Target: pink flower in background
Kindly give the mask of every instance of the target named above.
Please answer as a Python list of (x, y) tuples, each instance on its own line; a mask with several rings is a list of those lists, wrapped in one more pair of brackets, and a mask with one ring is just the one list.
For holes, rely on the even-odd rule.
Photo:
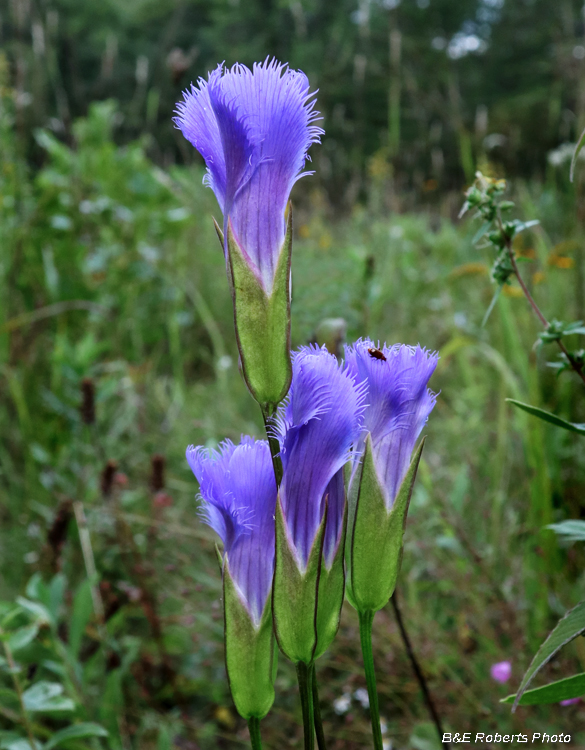
[(582, 698), (578, 697), (573, 698), (560, 701), (559, 704), (561, 706), (567, 706), (576, 704), (580, 702)]
[(502, 661), (491, 666), (490, 671), (491, 677), (496, 681), (502, 684), (506, 683), (511, 677), (512, 669), (511, 662), (507, 661)]

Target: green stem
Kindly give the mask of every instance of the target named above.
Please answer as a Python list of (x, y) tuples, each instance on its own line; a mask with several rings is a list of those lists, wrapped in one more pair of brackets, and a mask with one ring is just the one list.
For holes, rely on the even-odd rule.
[(255, 717), (251, 717), (248, 721), (248, 725), (251, 743), (252, 750), (262, 750), (261, 736), (260, 731), (260, 720)]
[[(34, 750), (38, 748), (37, 742), (34, 738), (33, 732), (29, 715), (24, 702), (22, 687), (18, 675), (18, 669), (13, 658), (12, 652), (6, 639), (4, 642), (4, 650), (6, 655), (6, 659), (12, 675), (12, 679), (19, 703), (21, 711), (21, 719), (29, 741), (30, 747)], [(5, 636), (5, 632), (0, 629), (0, 634)]]
[(299, 661), (296, 665), (303, 719), (304, 735), (304, 750), (314, 750), (314, 716), (312, 686), (312, 664), (308, 665)]
[(271, 409), (267, 406), (261, 406), (265, 428), (269, 445), (277, 487), (280, 487), (283, 474), (282, 462), (279, 454), (280, 452), (280, 446), (277, 438), (271, 435), (270, 422), (277, 408)]
[(380, 723), (375, 671), (373, 658), (372, 643), (372, 627), (374, 612), (370, 610), (363, 612), (359, 612), (359, 620), (360, 638), (368, 693), (370, 712), (372, 730), (375, 750), (383, 750), (383, 744)]
[(324, 733), (321, 716), (319, 698), (316, 677), (315, 665), (313, 663), (311, 676), (312, 684), (313, 707), (314, 713), (314, 726), (317, 738), (317, 745), (320, 750), (326, 750), (325, 736)]

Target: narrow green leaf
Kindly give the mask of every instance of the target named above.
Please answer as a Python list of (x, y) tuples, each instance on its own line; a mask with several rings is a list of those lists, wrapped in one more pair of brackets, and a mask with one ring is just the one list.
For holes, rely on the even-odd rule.
[(585, 631), (585, 601), (583, 601), (565, 615), (559, 622), (541, 646), (525, 674), (515, 699), (512, 711), (515, 710), (528, 686), (540, 669), (566, 644)]
[(515, 222), (515, 227), (516, 233), (520, 233), (532, 227), (540, 224), (540, 220), (530, 220), (525, 222), (519, 221)]
[(78, 588), (74, 598), (69, 631), (69, 650), (72, 656), (77, 659), (80, 651), (82, 639), (86, 628), (93, 614), (93, 605), (91, 593), (91, 581), (86, 579)]
[(15, 652), (31, 643), (35, 638), (39, 631), (39, 623), (35, 623), (21, 628), (10, 634), (10, 636), (7, 640), (9, 646), (12, 651)]
[(52, 624), (52, 620), (51, 615), (47, 608), (40, 603), (31, 601), (23, 597), (17, 597), (16, 602), (27, 612), (41, 624)]
[(122, 682), (123, 668), (118, 668), (113, 670), (107, 675), (105, 689), (101, 697), (99, 708), (99, 719), (106, 727), (110, 734), (110, 743), (113, 748), (122, 748), (123, 744), (120, 734), (119, 720), (120, 706), (124, 704), (124, 699), (122, 687)]
[(223, 252), (224, 250), (224, 234), (218, 223), (214, 217), (213, 219), (214, 225), (222, 250)]
[(20, 738), (8, 741), (0, 741), (0, 750), (44, 750), (44, 745), (38, 740), (34, 740), (35, 744), (35, 748), (32, 748), (29, 739)]
[(572, 519), (554, 524), (547, 525), (545, 528), (552, 530), (558, 535), (565, 538), (566, 541), (574, 542), (579, 541), (585, 541), (585, 521)]
[(80, 739), (90, 737), (107, 737), (109, 734), (105, 728), (93, 722), (85, 722), (83, 723), (75, 724), (59, 731), (52, 735), (51, 739), (44, 745), (44, 750), (50, 750), (61, 745), (69, 740), (76, 739)]
[(578, 141), (571, 161), (570, 172), (570, 181), (573, 182), (574, 176), (574, 172), (577, 160), (582, 149), (585, 144), (585, 129), (581, 135)]
[(568, 422), (568, 421), (542, 409), (513, 399), (507, 398), (506, 401), (534, 416), (542, 420), (550, 423), (554, 425), (570, 431), (585, 435), (585, 424)]
[(43, 601), (46, 588), (46, 586), (40, 573), (36, 572), (31, 577), (27, 583), (25, 590), (25, 593), (28, 598), (32, 600)]
[[(0, 730), (0, 750), (32, 750), (32, 748), (29, 740), (24, 738), (18, 733), (10, 731), (5, 732)], [(40, 741), (36, 740), (36, 746), (35, 750), (43, 750), (43, 746)]]
[(156, 750), (173, 750), (173, 744), (170, 731), (167, 727), (163, 726), (159, 728), (157, 741), (157, 745)]
[(219, 566), (220, 574), (223, 570), (223, 554), (219, 547), (219, 546), (216, 542), (215, 547), (215, 549), (217, 561)]
[(487, 309), (482, 320), (481, 327), (485, 327), (490, 316), (500, 295), (502, 288), (501, 283), (497, 288)]
[(475, 245), (486, 233), (490, 228), (492, 223), (491, 221), (487, 221), (482, 224), (473, 237), (471, 241), (471, 244)]
[(59, 620), (59, 610), (62, 605), (67, 584), (67, 579), (63, 573), (59, 573), (54, 576), (49, 585), (48, 590), (48, 598), (47, 605), (55, 623)]
[[(537, 688), (525, 691), (517, 705), (540, 705), (544, 704), (557, 703), (561, 701), (583, 696), (585, 695), (585, 673), (581, 673)], [(516, 697), (516, 693), (501, 700), (500, 703), (513, 703)]]
[(41, 681), (28, 688), (22, 695), (25, 710), (33, 712), (72, 711), (75, 707), (74, 702), (70, 699), (63, 696), (62, 695), (64, 689), (62, 685), (45, 681)]

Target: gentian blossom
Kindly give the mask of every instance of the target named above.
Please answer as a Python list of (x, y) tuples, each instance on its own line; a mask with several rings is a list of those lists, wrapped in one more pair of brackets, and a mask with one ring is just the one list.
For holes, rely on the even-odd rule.
[(362, 453), (367, 435), (371, 436), (374, 463), (385, 498), (386, 508), (390, 510), (409, 466), (415, 443), (436, 402), (436, 395), (427, 388), (428, 382), (437, 365), (438, 355), (418, 346), (397, 345), (378, 349), (371, 340), (365, 339), (345, 348), (347, 370), (356, 380), (367, 388), (367, 407), (364, 414), (363, 431), (357, 446), (356, 458)]
[(490, 674), (493, 680), (497, 681), (501, 684), (508, 682), (512, 674), (512, 664), (508, 661), (504, 661), (493, 664), (490, 669)]
[(284, 404), (279, 410), (274, 430), (280, 442), (283, 473), (280, 495), (290, 541), (296, 553), (301, 570), (305, 568), (327, 504), (327, 519), (324, 542), (325, 565), (330, 567), (340, 542), (345, 502), (342, 469), (350, 456), (350, 449), (360, 435), (362, 417), (365, 406), (365, 385), (356, 385), (352, 374), (340, 367), (335, 357), (325, 349), (314, 345), (301, 348), (292, 354), (293, 375), (291, 388)]
[(292, 187), (299, 178), (310, 173), (303, 171), (309, 147), (320, 140), (323, 129), (313, 124), (319, 117), (307, 78), (303, 72), (291, 70), (285, 65), (267, 58), (262, 64), (255, 63), (252, 70), (238, 63), (226, 71), (221, 63), (206, 79), (201, 79), (184, 94), (184, 101), (177, 104), (175, 124), (205, 159), (207, 169), (206, 182), (214, 191), (224, 216), (224, 234), (227, 238), (228, 219), (236, 240), (256, 273), (267, 294), (271, 292), (275, 271), (285, 236), (285, 210)]
[(254, 624), (259, 625), (272, 586), (275, 541), (274, 516), (277, 490), (268, 443), (244, 436), (238, 446), (227, 440), (221, 443), (218, 450), (209, 451), (202, 447), (189, 447), (186, 454), (189, 464), (199, 483), (202, 502), (201, 514), (205, 522), (212, 527), (222, 540), (231, 576)]

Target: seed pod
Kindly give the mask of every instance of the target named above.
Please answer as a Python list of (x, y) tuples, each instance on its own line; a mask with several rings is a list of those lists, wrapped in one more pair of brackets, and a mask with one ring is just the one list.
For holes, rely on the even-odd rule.
[(87, 425), (91, 425), (95, 423), (95, 386), (93, 380), (87, 376), (81, 382), (81, 387), (82, 399), (80, 409), (81, 418), (83, 423)]
[(155, 493), (161, 491), (165, 486), (165, 468), (166, 460), (164, 456), (160, 454), (154, 454), (151, 459), (151, 478), (150, 480), (151, 488)]
[(118, 464), (114, 459), (109, 459), (102, 472), (101, 479), (101, 487), (102, 495), (107, 498), (111, 495)]

